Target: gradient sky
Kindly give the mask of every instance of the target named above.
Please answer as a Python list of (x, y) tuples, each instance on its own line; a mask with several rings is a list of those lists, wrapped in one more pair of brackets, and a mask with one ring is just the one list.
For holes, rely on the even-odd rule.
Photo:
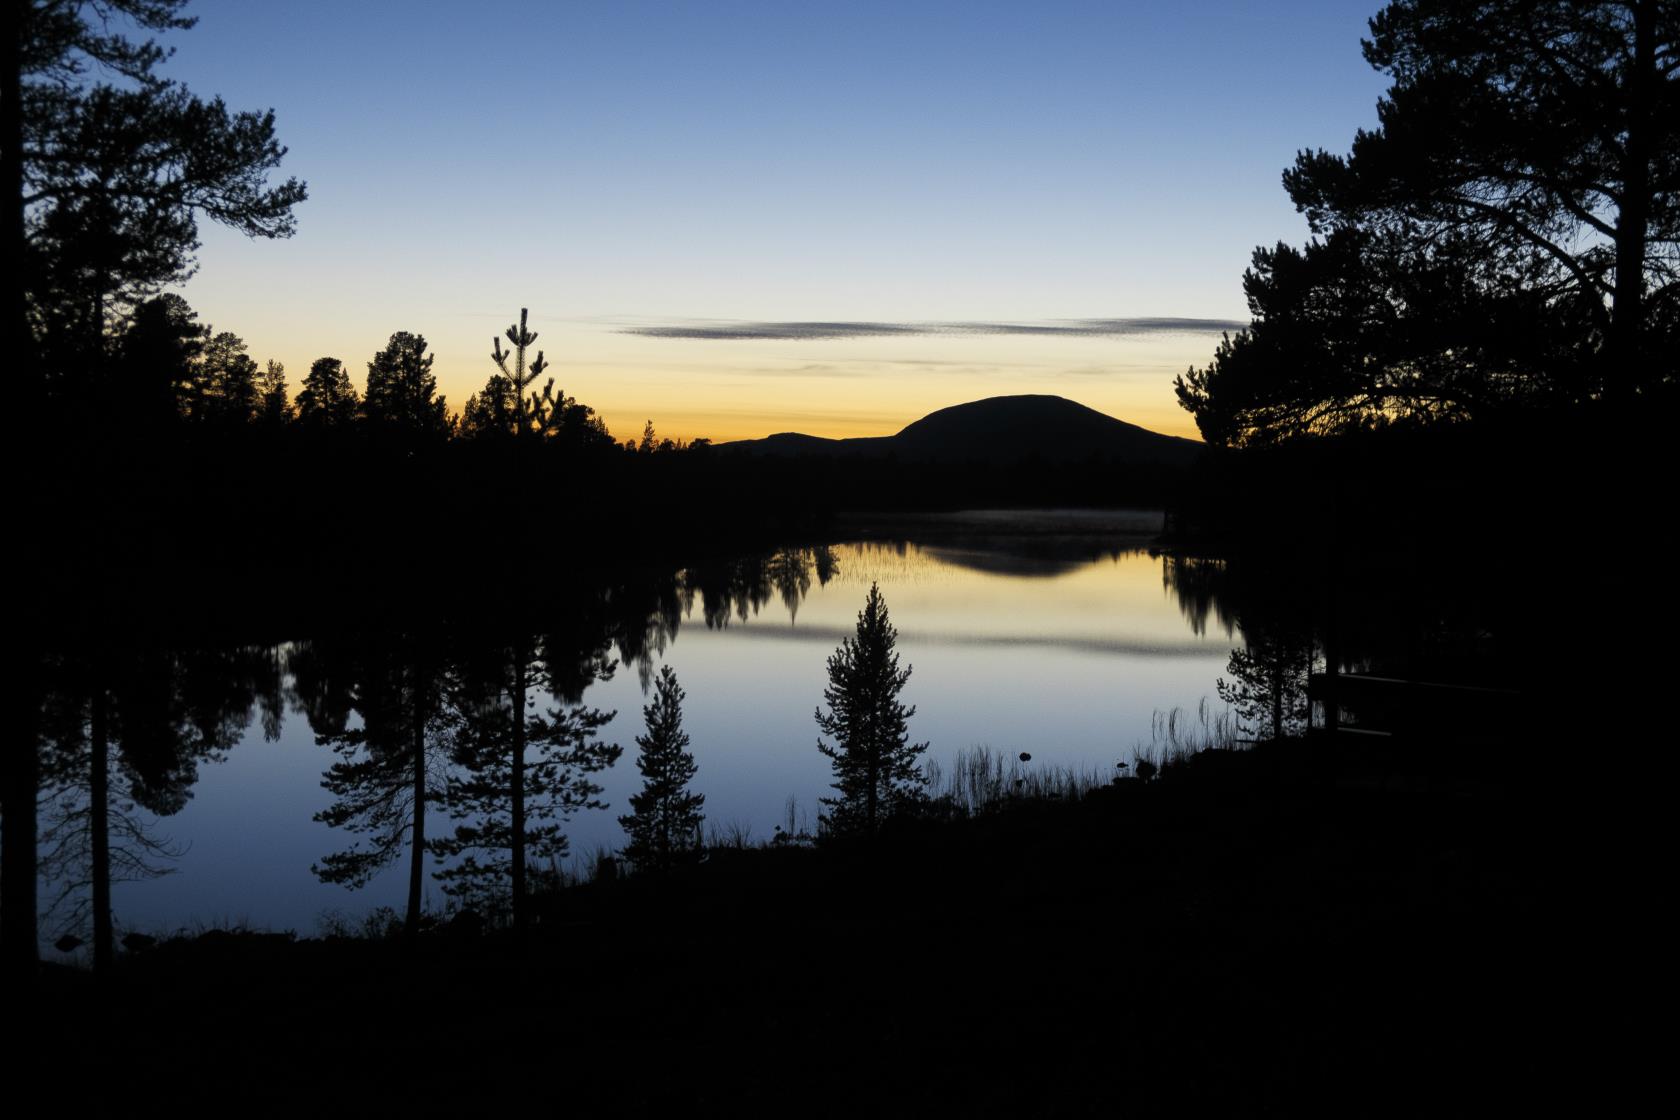
[[(1255, 245), (1306, 237), (1278, 177), (1301, 147), (1345, 150), (1387, 84), (1361, 60), (1359, 39), (1378, 2), (1009, 3), (462, 3), (197, 0), (198, 27), (171, 35), (170, 75), (237, 108), (275, 108), (287, 173), (309, 182), (295, 238), (256, 242), (206, 224), (199, 271), (183, 291), (205, 322), (245, 337), (255, 358), (283, 360), (295, 386), (315, 356), (343, 357), (356, 380), (393, 330), (421, 332), (435, 349), (440, 386), (456, 409), (490, 374), (489, 341), (527, 306), (562, 389), (598, 409), (621, 440), (651, 418), (662, 435), (732, 439), (794, 429), (831, 436), (889, 433), (936, 407), (1004, 393), (1056, 393), (1163, 432), (1195, 434), (1170, 389), (1173, 376), (1211, 356), (1218, 328), (1166, 329), (1154, 319), (1245, 320), (1240, 278)], [(891, 331), (758, 329), (786, 322), (919, 326)], [(1094, 330), (1080, 324), (1120, 318), (1132, 325)]]

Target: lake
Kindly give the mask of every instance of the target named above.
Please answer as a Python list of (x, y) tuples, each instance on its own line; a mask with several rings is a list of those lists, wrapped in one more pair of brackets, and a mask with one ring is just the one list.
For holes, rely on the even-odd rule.
[[(608, 808), (581, 811), (565, 824), (574, 863), (625, 842), (617, 818), (640, 783), (633, 759), (650, 680), (664, 664), (672, 666), (687, 694), (684, 713), (709, 826), (763, 841), (781, 824), (812, 828), (831, 776), (814, 720), (827, 680), (826, 659), (852, 630), (869, 588), (878, 582), (898, 633), (900, 661), (913, 669), (900, 700), (915, 707), (911, 737), (930, 742), (928, 758), (948, 768), (957, 752), (984, 746), (1011, 758), (1028, 751), (1033, 763), (1109, 774), (1151, 740), (1157, 718), (1175, 709), (1219, 708), (1213, 689), (1241, 632), (1148, 545), (1160, 526), (1159, 514), (1054, 513), (964, 514), (840, 528), (828, 545), (781, 549), (614, 587), (598, 595), (604, 621), (585, 646), (604, 649), (615, 671), (582, 691), (581, 703), (617, 713), (600, 735), (626, 748), (622, 759), (598, 778)], [(357, 916), (377, 906), (403, 907), (407, 885), (406, 859), (400, 855), (358, 891), (318, 880), (311, 867), (355, 838), (312, 818), (334, 801), (321, 779), (337, 755), (318, 741), (317, 730), (361, 726), (354, 704), (330, 696), (349, 687), (325, 669), (327, 645), (300, 639), (282, 646), (197, 652), (176, 678), (201, 680), (169, 724), (203, 745), (191, 767), (173, 766), (171, 796), (143, 798), (166, 815), (135, 806), (131, 820), (163, 847), (150, 861), (169, 873), (112, 888), (117, 929), (159, 933), (225, 924), (316, 934), (329, 911)], [(62, 768), (60, 801), (74, 807), (85, 794), (85, 776), (74, 763)], [(206, 686), (222, 667), (248, 684), (205, 701)], [(57, 882), (43, 885), (43, 905), (77, 876), (71, 859)], [(41, 926), (44, 941), (64, 930), (71, 910), (62, 908)], [(447, 828), (445, 815), (434, 807), (427, 822), (433, 837)], [(116, 713), (113, 740), (142, 721)], [(428, 906), (440, 910), (446, 898), (429, 883)], [(394, 634), (371, 643), (400, 649), (404, 639)], [(118, 761), (113, 789), (120, 801), (124, 762)], [(554, 699), (537, 690), (539, 710)]]

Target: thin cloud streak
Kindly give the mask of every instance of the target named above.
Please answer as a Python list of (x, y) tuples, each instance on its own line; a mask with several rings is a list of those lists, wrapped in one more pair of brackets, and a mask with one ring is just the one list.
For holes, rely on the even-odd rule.
[(996, 321), (897, 323), (866, 321), (746, 322), (703, 322), (625, 327), (618, 332), (645, 337), (708, 341), (768, 340), (773, 341), (808, 341), (859, 338), (951, 335), (989, 335), (1107, 337), (1186, 334), (1211, 334), (1244, 329), (1250, 324), (1238, 320), (1170, 317), (1079, 319), (1021, 323)]

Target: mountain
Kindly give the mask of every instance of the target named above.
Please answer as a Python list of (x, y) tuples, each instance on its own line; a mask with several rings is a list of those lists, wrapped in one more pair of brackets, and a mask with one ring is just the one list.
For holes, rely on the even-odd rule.
[(773, 456), (897, 456), (900, 460), (1011, 463), (1035, 458), (1050, 462), (1082, 462), (1092, 460), (1184, 467), (1194, 461), (1205, 446), (1195, 441), (1163, 435), (1117, 419), (1070, 400), (1052, 395), (1020, 395), (995, 397), (940, 409), (910, 424), (893, 436), (833, 439), (784, 432), (761, 439), (737, 441), (717, 445), (719, 450)]

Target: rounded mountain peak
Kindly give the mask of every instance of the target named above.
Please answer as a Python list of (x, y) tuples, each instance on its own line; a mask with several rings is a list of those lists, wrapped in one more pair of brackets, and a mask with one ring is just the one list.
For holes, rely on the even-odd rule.
[(1045, 393), (993, 397), (940, 409), (908, 425), (892, 439), (900, 450), (921, 457), (951, 460), (1035, 457), (1057, 460), (1115, 457), (1125, 459), (1187, 462), (1201, 450), (1194, 441), (1165, 436), (1125, 422), (1068, 399)]

